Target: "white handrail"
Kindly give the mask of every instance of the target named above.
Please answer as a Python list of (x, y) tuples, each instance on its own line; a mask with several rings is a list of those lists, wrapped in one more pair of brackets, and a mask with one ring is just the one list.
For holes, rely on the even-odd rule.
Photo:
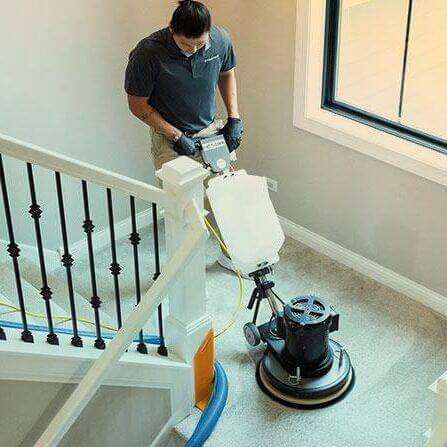
[(145, 201), (158, 204), (164, 207), (166, 198), (166, 193), (161, 189), (145, 183), (95, 166), (42, 148), (33, 144), (25, 142), (0, 134), (0, 153), (62, 173), (112, 189), (116, 189), (139, 198)]
[(195, 249), (208, 235), (202, 216), (196, 203), (192, 200), (186, 208), (187, 216), (192, 228), (177, 251), (164, 268), (162, 273), (142, 299), (103, 353), (88, 371), (85, 376), (63, 406), (56, 415), (34, 446), (41, 447), (48, 447), (57, 446), (72, 425), (95, 394), (106, 376), (109, 369), (115, 365), (141, 328), (162, 301), (162, 295), (175, 278), (176, 274), (183, 268), (187, 260), (193, 253)]

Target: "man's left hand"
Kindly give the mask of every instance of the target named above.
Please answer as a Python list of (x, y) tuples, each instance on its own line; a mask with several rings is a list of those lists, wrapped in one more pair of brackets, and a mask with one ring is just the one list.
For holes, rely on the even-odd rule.
[(242, 139), (242, 135), (244, 131), (243, 128), (242, 122), (240, 118), (228, 118), (227, 124), (223, 127), (222, 132), (230, 152), (230, 153), (236, 150), (240, 145)]

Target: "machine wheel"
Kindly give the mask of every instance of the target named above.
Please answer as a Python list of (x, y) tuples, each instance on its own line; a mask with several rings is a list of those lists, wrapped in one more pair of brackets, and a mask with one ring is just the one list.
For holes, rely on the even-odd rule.
[(254, 347), (260, 344), (261, 340), (261, 338), (260, 333), (258, 328), (254, 323), (250, 322), (244, 325), (243, 329), (245, 338), (250, 345)]

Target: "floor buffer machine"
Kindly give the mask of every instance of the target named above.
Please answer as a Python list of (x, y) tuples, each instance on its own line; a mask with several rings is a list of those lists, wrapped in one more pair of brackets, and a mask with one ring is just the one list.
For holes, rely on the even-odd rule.
[[(250, 346), (265, 345), (265, 352), (257, 367), (257, 383), (267, 395), (285, 405), (304, 409), (317, 408), (333, 404), (347, 395), (354, 385), (354, 371), (349, 355), (341, 344), (331, 339), (329, 334), (339, 329), (339, 316), (329, 304), (314, 296), (298, 296), (285, 303), (274, 291), (275, 284), (272, 280), (273, 267), (279, 260), (279, 251), (286, 239), (269, 196), (266, 178), (250, 175), (244, 170), (230, 171), (231, 155), (222, 134), (198, 140), (198, 146), (205, 164), (215, 175), (209, 182), (206, 192), (220, 231), (236, 269), (253, 279), (255, 286), (247, 307), (253, 311), (253, 320), (244, 325), (244, 335)], [(258, 315), (262, 302), (267, 302), (272, 314), (270, 320), (258, 325)]]

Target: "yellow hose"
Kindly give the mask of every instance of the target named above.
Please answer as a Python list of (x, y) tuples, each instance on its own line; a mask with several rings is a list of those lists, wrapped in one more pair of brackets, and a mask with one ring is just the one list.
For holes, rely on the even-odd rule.
[[(238, 302), (237, 307), (230, 321), (225, 325), (223, 329), (218, 332), (215, 336), (216, 339), (223, 334), (231, 328), (237, 320), (239, 314), (242, 308), (243, 304), (243, 286), (242, 279), (240, 271), (236, 271), (238, 277), (239, 287), (239, 298)], [(213, 227), (209, 221), (205, 217), (205, 222), (208, 228), (218, 242), (220, 246), (226, 255), (231, 258), (227, 248), (224, 243), (219, 236), (217, 232)]]
[[(236, 310), (230, 320), (224, 327), (224, 328), (217, 333), (214, 338), (217, 338), (223, 334), (231, 328), (237, 320), (239, 314), (242, 308), (243, 302), (243, 286), (241, 274), (238, 270), (237, 273), (239, 284), (239, 298)], [(231, 258), (227, 248), (209, 221), (205, 217), (205, 222), (208, 228), (218, 242), (225, 254)], [(0, 306), (11, 309), (15, 312), (21, 312), (20, 308), (10, 304), (6, 303), (0, 301)], [(25, 314), (30, 317), (42, 319), (47, 319), (46, 315), (26, 311)], [(72, 318), (67, 316), (56, 316), (51, 317), (55, 320), (60, 320), (64, 322), (72, 321)], [(88, 324), (95, 326), (95, 322), (82, 318), (77, 318), (77, 322)], [(100, 328), (114, 332), (118, 332), (118, 329), (107, 325), (100, 325)]]
[[(46, 315), (30, 312), (26, 311), (25, 314), (30, 317), (42, 319), (47, 319)], [(0, 302), (0, 306), (9, 308), (17, 312), (21, 312), (20, 308), (10, 304), (2, 302)], [(61, 320), (64, 322), (72, 321), (72, 318), (67, 316), (57, 316), (51, 316), (55, 320)], [(95, 322), (85, 319), (81, 318), (77, 318), (77, 321), (82, 323), (89, 324), (95, 326)], [(104, 329), (115, 332), (118, 332), (118, 329), (110, 326), (104, 325), (100, 325), (101, 328)]]

